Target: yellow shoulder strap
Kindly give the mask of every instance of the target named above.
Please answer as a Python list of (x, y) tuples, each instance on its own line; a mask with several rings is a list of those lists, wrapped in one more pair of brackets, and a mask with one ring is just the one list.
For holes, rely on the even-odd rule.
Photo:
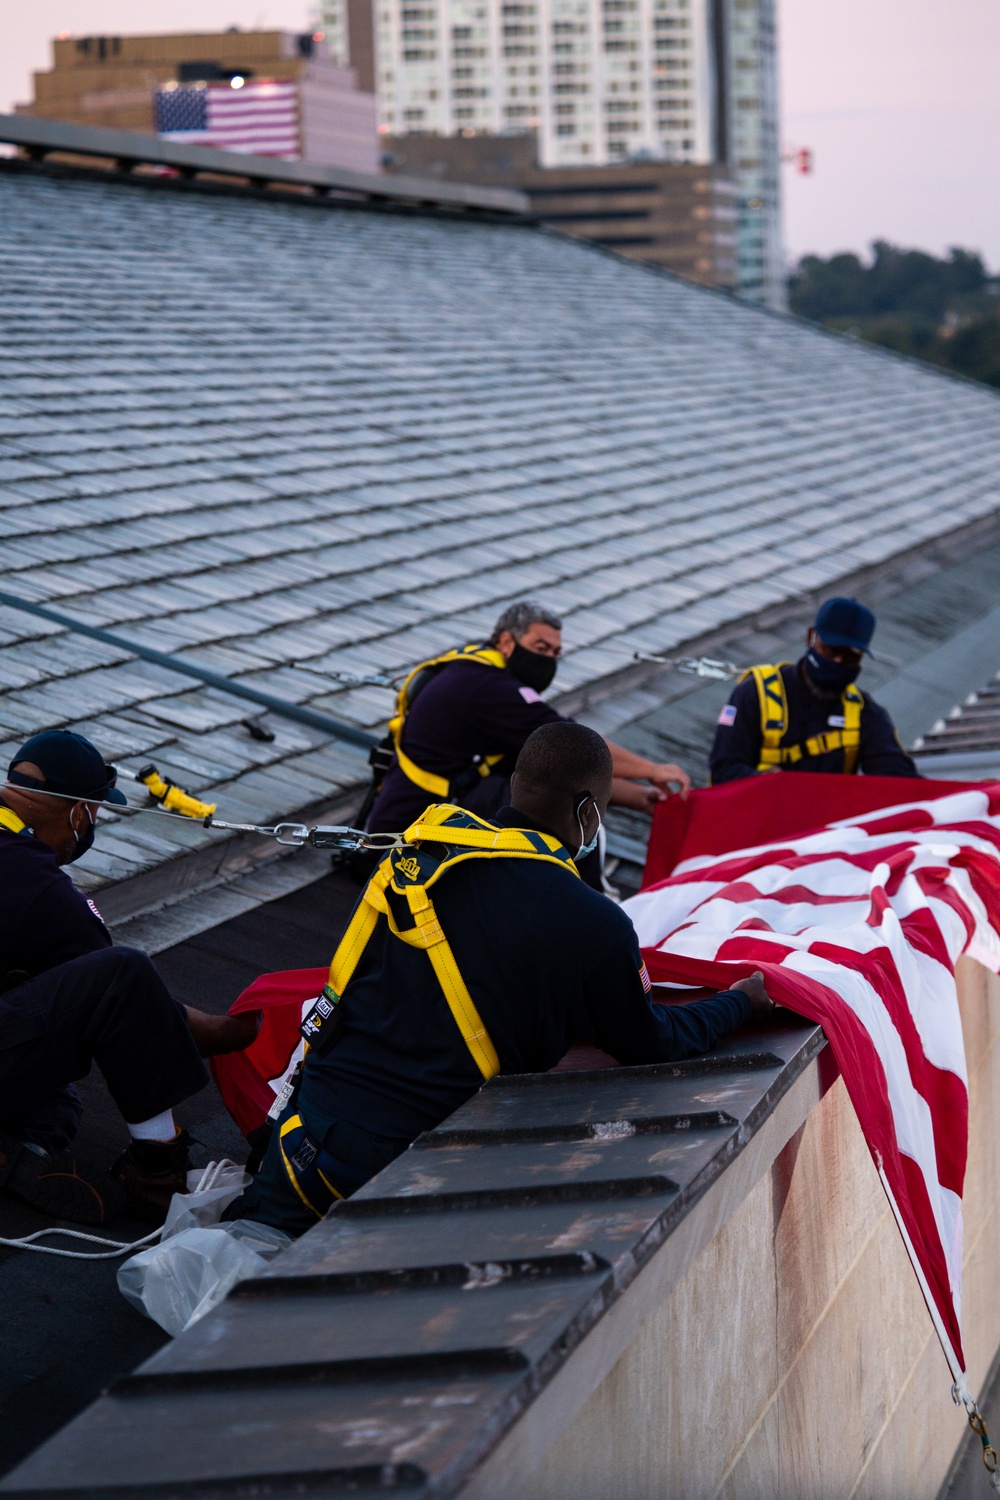
[(864, 695), (856, 684), (850, 684), (845, 691), (842, 698), (844, 725), (842, 740), (844, 751), (844, 774), (852, 774), (855, 770), (860, 750), (861, 736), (861, 717), (864, 704)]
[[(409, 709), (409, 693), (411, 685), (420, 674), (429, 668), (443, 666), (457, 660), (467, 660), (502, 669), (506, 669), (507, 663), (501, 652), (493, 647), (472, 644), (464, 647), (453, 649), (419, 664), (407, 676), (398, 693), (395, 712), (388, 725), (398, 763), (407, 778), (432, 797), (446, 799), (450, 793), (450, 784), (447, 779), (422, 769), (403, 751), (401, 744), (402, 732)], [(492, 767), (501, 759), (502, 755), (485, 756), (480, 767), (481, 774), (487, 775)]]
[[(408, 945), (426, 951), (453, 1018), (484, 1080), (494, 1076), (500, 1071), (499, 1058), (438, 919), (428, 890), (445, 872), (467, 858), (501, 856), (544, 860), (559, 864), (577, 876), (576, 865), (555, 838), (532, 830), (501, 828), (451, 805), (433, 805), (406, 831), (404, 845), (391, 851), (371, 877), (330, 966), (329, 985), (338, 997), (343, 994), (382, 915), (386, 918), (390, 932)], [(433, 846), (444, 845), (440, 854)]]
[(19, 833), (26, 828), (25, 822), (16, 815), (11, 809), (4, 807), (0, 807), (0, 827), (5, 828), (13, 833)]
[(798, 761), (804, 757), (815, 758), (834, 750), (843, 748), (844, 754), (843, 774), (851, 774), (855, 771), (861, 743), (861, 717), (864, 704), (863, 693), (852, 683), (842, 694), (843, 727), (830, 729), (820, 734), (809, 737), (804, 744), (785, 746), (780, 750), (780, 763), (784, 764)]
[(761, 744), (760, 758), (757, 769), (761, 771), (783, 763), (781, 740), (788, 728), (788, 712), (787, 699), (779, 664), (762, 664), (750, 668), (740, 680), (744, 680), (748, 676), (752, 676), (757, 690), (760, 714)]

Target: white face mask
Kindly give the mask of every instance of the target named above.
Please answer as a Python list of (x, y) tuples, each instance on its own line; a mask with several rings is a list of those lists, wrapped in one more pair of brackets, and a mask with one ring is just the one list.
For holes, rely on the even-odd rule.
[(594, 800), (588, 796), (582, 799), (576, 810), (576, 817), (580, 834), (581, 843), (574, 857), (575, 861), (579, 861), (593, 852), (597, 845), (602, 825), (602, 821), (600, 813), (595, 801), (594, 805), (598, 815), (598, 823), (597, 828), (591, 840), (584, 842), (584, 831), (582, 821), (582, 810), (588, 801)]
[(88, 805), (84, 803), (83, 805), (88, 821), (84, 828), (83, 833), (78, 833), (71, 823), (70, 827), (74, 837), (75, 843), (73, 851), (64, 862), (73, 863), (89, 850), (93, 846), (96, 829), (95, 819)]

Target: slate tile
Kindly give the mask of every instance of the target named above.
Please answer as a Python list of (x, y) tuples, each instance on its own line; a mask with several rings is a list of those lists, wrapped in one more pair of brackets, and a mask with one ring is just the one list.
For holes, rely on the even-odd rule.
[[(57, 599), (79, 617), (372, 726), (383, 723), (392, 695), (380, 689), (337, 689), (330, 672), (400, 666), (487, 631), (511, 594), (535, 593), (567, 615), (568, 656), (560, 684), (611, 675), (637, 646), (658, 649), (698, 633), (996, 509), (996, 397), (592, 254), (583, 247), (488, 227), (350, 214), (317, 255), (320, 216), (282, 212), (280, 236), (265, 205), (164, 198), (138, 204), (109, 184), (54, 184), (25, 175), (0, 181), (19, 238), (0, 247), (7, 296), (0, 310), (0, 463), (30, 466), (0, 471), (0, 535), (9, 538), (7, 568), (28, 599)], [(251, 781), (260, 798), (301, 795), (301, 776), (323, 788), (366, 778), (365, 754), (268, 715), (278, 737), (269, 746), (251, 740), (238, 721), (255, 710), (90, 651), (77, 636), (42, 649), (48, 627), (0, 609), (2, 733), (16, 739), (28, 717), (86, 714), (93, 737), (157, 758), (198, 783)], [(175, 213), (199, 233), (171, 270), (171, 316), (162, 316), (162, 266), (147, 246), (171, 243)], [(337, 307), (336, 336), (297, 299), (303, 284)], [(267, 286), (247, 271), (246, 244), (269, 265)], [(109, 243), (122, 270), (112, 290), (99, 247)], [(199, 831), (149, 834), (177, 848)], [(28, 252), (44, 233), (47, 263)], [(99, 237), (80, 233), (80, 223), (101, 223)]]

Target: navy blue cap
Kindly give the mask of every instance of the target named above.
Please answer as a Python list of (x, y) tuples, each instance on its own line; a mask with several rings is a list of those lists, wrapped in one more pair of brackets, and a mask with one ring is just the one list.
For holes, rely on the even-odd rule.
[(872, 611), (855, 599), (844, 597), (835, 597), (825, 601), (820, 607), (815, 619), (814, 628), (824, 645), (847, 648), (867, 653), (875, 630), (876, 620)]
[[(127, 798), (116, 788), (117, 772), (114, 766), (108, 765), (94, 745), (83, 736), (71, 731), (61, 729), (41, 732), (28, 739), (12, 759), (7, 776), (8, 783), (30, 790), (44, 790), (76, 798), (82, 801), (109, 802), (126, 806)], [(43, 774), (43, 781), (13, 769), (23, 762), (33, 763)]]

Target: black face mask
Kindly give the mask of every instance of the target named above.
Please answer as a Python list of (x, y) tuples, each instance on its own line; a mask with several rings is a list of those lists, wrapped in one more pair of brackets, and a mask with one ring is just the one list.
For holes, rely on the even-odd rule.
[(861, 670), (861, 666), (837, 661), (822, 657), (811, 647), (805, 655), (806, 671), (813, 685), (822, 692), (831, 693), (840, 693), (856, 680)]
[(517, 679), (537, 692), (542, 693), (552, 684), (557, 668), (557, 659), (528, 650), (516, 642), (511, 655), (507, 661), (508, 668)]

